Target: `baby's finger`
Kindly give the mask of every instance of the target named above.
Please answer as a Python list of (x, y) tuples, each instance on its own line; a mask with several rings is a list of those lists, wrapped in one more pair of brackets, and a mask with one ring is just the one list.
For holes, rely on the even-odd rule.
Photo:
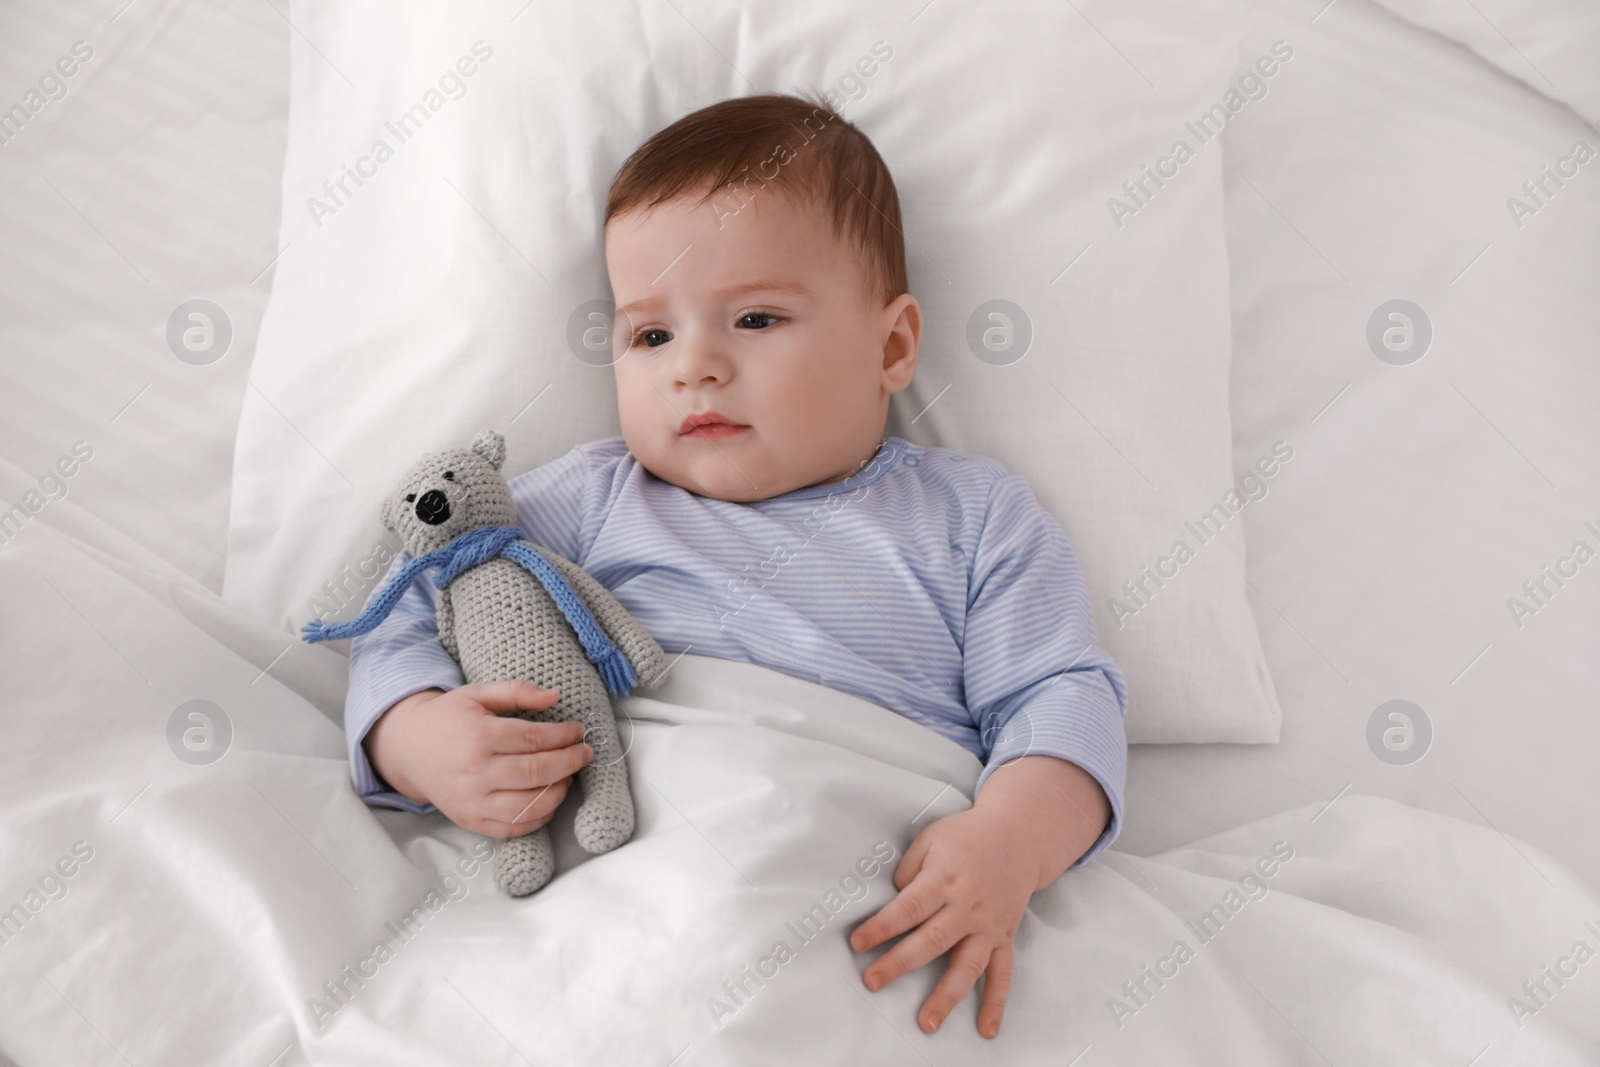
[(455, 691), (471, 699), (486, 709), (498, 714), (507, 714), (522, 710), (545, 710), (559, 701), (559, 691), (546, 689), (520, 679), (468, 684)]
[(973, 988), (991, 957), (991, 948), (970, 936), (962, 939), (953, 952), (943, 975), (919, 1012), (918, 1023), (923, 1032), (934, 1033), (955, 1006), (963, 1000)]
[(490, 836), (509, 837), (524, 834), (546, 823), (565, 798), (570, 779), (566, 779), (536, 790), (501, 790), (490, 793), (485, 801), (483, 822), (490, 827), (481, 831)]
[(548, 722), (531, 722), (518, 718), (484, 719), (495, 753), (512, 754), (539, 752), (562, 748), (576, 744), (582, 740), (585, 732), (582, 724), (574, 721)]
[(856, 951), (866, 951), (917, 926), (940, 909), (944, 903), (930, 881), (925, 881), (907, 886), (880, 910), (855, 929), (850, 938), (851, 947)]
[(580, 743), (553, 750), (528, 753), (495, 755), (489, 758), (484, 781), (489, 790), (535, 790), (568, 778), (590, 762), (593, 756), (592, 746)]
[(1014, 960), (1012, 944), (1009, 940), (993, 951), (985, 972), (984, 987), (977, 1025), (981, 1035), (992, 1038), (997, 1036), (1003, 1016), (1005, 1003), (1008, 997)]
[(933, 828), (932, 824), (917, 835), (897, 866), (893, 879), (896, 890), (902, 890), (911, 883), (919, 872), (931, 846), (932, 836), (929, 832)]
[(934, 960), (955, 945), (968, 931), (958, 927), (954, 913), (948, 908), (943, 908), (869, 966), (862, 976), (868, 988), (874, 990), (880, 989), (903, 974)]

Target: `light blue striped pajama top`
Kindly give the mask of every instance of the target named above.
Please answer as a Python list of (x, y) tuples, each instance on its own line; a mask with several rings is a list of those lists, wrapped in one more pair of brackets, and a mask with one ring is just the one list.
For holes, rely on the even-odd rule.
[[(904, 715), (965, 747), (986, 764), (978, 788), (1001, 763), (1026, 754), (1053, 755), (1079, 764), (1099, 782), (1110, 801), (1112, 821), (1080, 863), (1109, 845), (1121, 826), (1126, 760), (1124, 679), (1114, 660), (1097, 645), (1086, 587), (1067, 537), (1024, 482), (996, 461), (888, 438), (868, 465), (850, 478), (744, 504), (699, 496), (649, 474), (615, 437), (581, 446), (560, 459), (510, 480), (519, 522), (531, 540), (579, 563), (613, 592), (671, 654), (685, 652), (759, 664), (860, 696)], [(415, 691), (463, 685), (463, 674), (437, 639), (431, 580), (414, 581), (384, 623), (353, 641), (345, 721), (356, 789), (366, 802), (416, 812), (434, 811), (391, 790), (375, 773), (360, 743), (381, 712)]]

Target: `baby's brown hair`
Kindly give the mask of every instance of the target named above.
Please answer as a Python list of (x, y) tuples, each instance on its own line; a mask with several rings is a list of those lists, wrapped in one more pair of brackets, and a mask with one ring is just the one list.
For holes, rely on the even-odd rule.
[(644, 209), (704, 188), (700, 203), (709, 204), (723, 224), (761, 190), (772, 184), (801, 202), (828, 209), (837, 234), (861, 251), (871, 280), (885, 304), (908, 290), (900, 207), (891, 174), (869, 139), (824, 100), (810, 101), (783, 94), (764, 94), (727, 100), (690, 113), (649, 138), (624, 161), (612, 183), (606, 206), (605, 222), (629, 210)]

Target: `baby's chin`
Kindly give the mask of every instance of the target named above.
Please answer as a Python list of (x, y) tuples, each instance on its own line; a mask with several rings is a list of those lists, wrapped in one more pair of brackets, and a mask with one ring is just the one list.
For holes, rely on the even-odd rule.
[(804, 472), (777, 469), (761, 453), (758, 441), (750, 440), (756, 432), (751, 430), (735, 438), (687, 440), (676, 438), (664, 446), (633, 450), (635, 458), (655, 477), (701, 496), (730, 502), (743, 503), (771, 498), (812, 483), (817, 478), (807, 478)]
[(734, 449), (720, 441), (714, 449), (708, 439), (695, 442), (674, 441), (647, 451), (634, 450), (634, 457), (643, 468), (662, 480), (683, 490), (723, 501), (739, 502), (758, 501), (774, 495), (762, 485), (763, 479), (752, 461), (734, 456)]

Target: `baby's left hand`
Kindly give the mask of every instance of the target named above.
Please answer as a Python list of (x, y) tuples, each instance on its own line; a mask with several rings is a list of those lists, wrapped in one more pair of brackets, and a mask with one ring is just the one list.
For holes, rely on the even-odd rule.
[(985, 1038), (997, 1035), (1008, 992), (1013, 962), (1012, 940), (1041, 875), (1030, 837), (1016, 820), (976, 807), (936, 820), (919, 833), (896, 870), (894, 882), (900, 894), (854, 931), (850, 940), (854, 950), (865, 951), (909, 930), (917, 929), (868, 967), (862, 976), (869, 989), (876, 990), (954, 948), (947, 969), (918, 1014), (919, 1026), (932, 1034), (983, 974), (985, 980), (977, 1028)]
[(934, 822), (917, 835), (895, 872), (896, 897), (854, 931), (849, 942), (856, 951), (865, 951), (907, 931), (914, 931), (868, 967), (862, 977), (872, 991), (952, 950), (949, 966), (917, 1016), (924, 1032), (934, 1032), (983, 975), (985, 980), (977, 1023), (980, 1034), (992, 1038), (998, 1034), (1009, 989), (1013, 963), (1013, 938), (1033, 893), (1045, 887), (1089, 850), (1107, 827), (1111, 810), (1104, 790), (1089, 773), (1073, 762), (1045, 755), (1029, 755), (1005, 763), (994, 772), (972, 807)]

